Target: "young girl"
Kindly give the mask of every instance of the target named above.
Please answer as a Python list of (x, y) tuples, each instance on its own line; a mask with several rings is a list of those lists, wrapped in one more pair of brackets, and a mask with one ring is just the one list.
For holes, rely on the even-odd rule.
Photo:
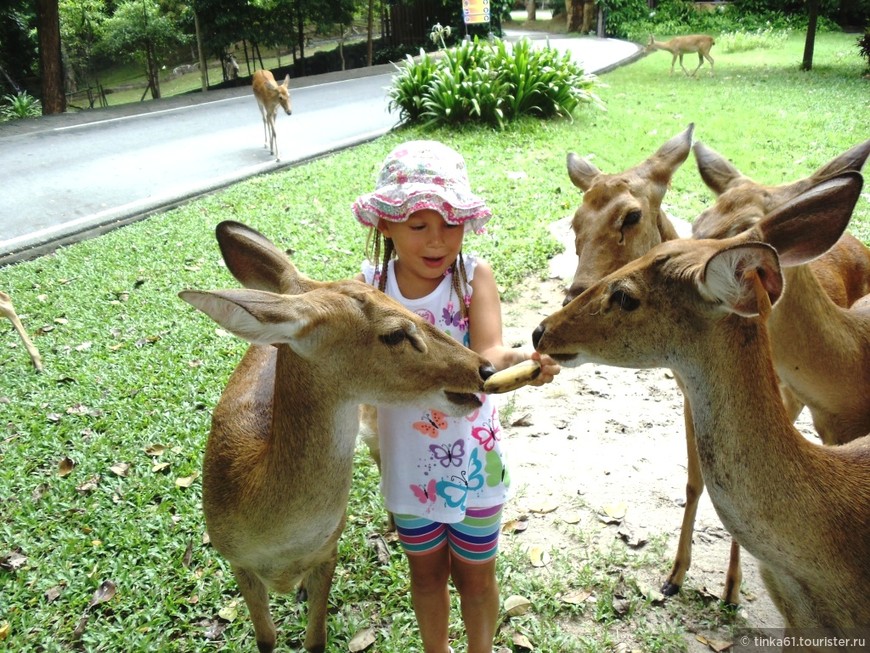
[[(410, 563), (412, 601), (426, 653), (448, 653), (449, 578), (459, 591), (462, 617), (467, 631), (468, 653), (491, 653), (500, 605), (495, 566), (502, 506), (508, 497), (509, 477), (502, 449), (502, 435), (496, 405), (486, 396), (480, 409), (467, 417), (453, 418), (423, 406), (415, 408), (381, 407), (378, 411), (382, 490), (387, 510), (394, 516), (399, 538)], [(357, 198), (352, 210), (359, 222), (371, 229), (361, 277), (489, 360), (499, 370), (533, 357), (542, 363), (542, 371), (535, 384), (552, 381), (560, 366), (550, 357), (504, 346), (500, 301), (492, 270), (486, 262), (462, 253), (464, 234), (471, 230), (479, 233), (492, 215), (482, 199), (472, 194), (463, 158), (449, 147), (434, 141), (411, 141), (398, 146), (385, 158), (374, 192)]]

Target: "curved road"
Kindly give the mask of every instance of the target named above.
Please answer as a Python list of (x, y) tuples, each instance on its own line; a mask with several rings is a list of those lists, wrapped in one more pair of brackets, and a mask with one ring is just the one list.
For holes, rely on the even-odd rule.
[(387, 66), (366, 70), (374, 74), (330, 81), (329, 75), (306, 79), (307, 85), (291, 87), (293, 115), (279, 114), (277, 124), (282, 161), (278, 164), (264, 147), (262, 121), (249, 86), (151, 102), (146, 113), (134, 113), (131, 106), (32, 120), (0, 124), (0, 170), (5, 171), (0, 186), (0, 264), (31, 258), (63, 243), (98, 233), (239, 180), (315, 157), (383, 134), (394, 126), (398, 119), (387, 111), (386, 91), (395, 68)]
[[(248, 177), (298, 163), (382, 135), (398, 124), (398, 115), (389, 113), (387, 91), (396, 68), (390, 64), (291, 80), (293, 116), (278, 115), (277, 126), (282, 161), (278, 164), (263, 146), (262, 120), (249, 86), (186, 95), (160, 100), (0, 124), (0, 266), (34, 258), (65, 244), (98, 234)], [(643, 55), (637, 43), (590, 37), (560, 38), (534, 33), (512, 32), (508, 38), (527, 36), (569, 52), (587, 73), (600, 73)]]

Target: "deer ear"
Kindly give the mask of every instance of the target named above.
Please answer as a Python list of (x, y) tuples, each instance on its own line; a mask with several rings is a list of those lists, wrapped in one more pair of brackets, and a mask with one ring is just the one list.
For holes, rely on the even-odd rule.
[(595, 178), (601, 174), (600, 170), (590, 162), (574, 153), (570, 151), (567, 156), (567, 166), (569, 178), (575, 186), (585, 192), (590, 188)]
[[(754, 242), (725, 248), (714, 253), (706, 263), (702, 279), (699, 283), (699, 290), (702, 295), (721, 304), (729, 311), (745, 317), (749, 317), (761, 314), (765, 315), (781, 296), (784, 284), (778, 258), (775, 250), (766, 244)], [(760, 284), (761, 297), (756, 283)]]
[(775, 248), (778, 253), (783, 266), (789, 267), (807, 263), (828, 251), (839, 239), (847, 227), (862, 189), (863, 179), (858, 172), (846, 172), (815, 185), (767, 214), (756, 226), (762, 240)]
[(318, 284), (300, 274), (287, 255), (276, 247), (271, 241), (254, 229), (235, 221), (224, 221), (216, 226), (216, 235), (223, 258), (233, 276), (247, 288), (257, 289), (286, 294), (298, 294), (309, 291)]
[(264, 291), (240, 289), (221, 291), (199, 291), (187, 290), (179, 293), (180, 298), (206, 314), (217, 323), (235, 335), (253, 344), (264, 345), (286, 344), (294, 346), (305, 333), (311, 323), (311, 312), (303, 299), (296, 297), (292, 298)]
[(704, 182), (717, 196), (722, 194), (732, 185), (739, 180), (743, 179), (744, 175), (723, 156), (698, 141), (693, 145), (693, 151), (699, 172)]
[(648, 168), (654, 181), (664, 187), (668, 185), (675, 172), (686, 160), (691, 149), (694, 126), (694, 123), (690, 123), (687, 129), (667, 141), (641, 165)]

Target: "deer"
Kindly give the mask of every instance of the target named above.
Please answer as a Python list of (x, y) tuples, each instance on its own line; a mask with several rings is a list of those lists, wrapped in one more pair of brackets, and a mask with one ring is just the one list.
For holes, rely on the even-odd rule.
[(270, 615), (268, 591), (288, 593), (298, 586), (307, 594), (309, 609), (303, 647), (310, 652), (325, 651), (328, 595), (337, 561), (337, 545), (345, 523), (361, 403), (429, 405), (451, 416), (465, 415), (480, 407), (484, 380), (495, 371), (490, 363), (374, 288), (356, 280), (316, 281), (302, 275), (283, 252), (257, 230), (228, 220), (216, 226), (217, 239), (227, 268), (245, 288), (207, 291), (183, 290), (179, 296), (230, 332), (251, 343), (216, 403), (203, 460), (203, 511), (211, 544), (229, 563), (249, 611), (260, 653), (273, 652), (277, 633)]
[(37, 372), (43, 372), (43, 365), (41, 357), (37, 349), (31, 340), (16, 312), (10, 296), (4, 292), (0, 292), (0, 314), (11, 322), (23, 343), (31, 359), (33, 365)]
[(281, 85), (277, 83), (271, 71), (262, 69), (254, 72), (253, 76), (252, 89), (260, 111), (264, 130), (264, 148), (268, 148), (271, 154), (275, 156), (276, 161), (280, 161), (276, 128), (275, 123), (279, 105), (288, 116), (292, 114), (291, 99), (289, 89), (290, 78), (288, 73)]
[(726, 239), (676, 239), (659, 244), (638, 259), (609, 274), (540, 323), (532, 335), (536, 350), (551, 355), (567, 368), (592, 363), (632, 368), (668, 367), (679, 372), (691, 405), (699, 460), (712, 503), (725, 528), (758, 560), (764, 584), (788, 629), (833, 629), (836, 633), (870, 624), (870, 604), (866, 601), (870, 573), (870, 436), (830, 447), (811, 440), (795, 428), (780, 395), (778, 377), (774, 369), (767, 321), (784, 288), (783, 267), (800, 266), (833, 246), (847, 225), (862, 187), (862, 175), (850, 170), (818, 183), (773, 210), (746, 232)]
[[(694, 77), (706, 59), (710, 65), (710, 76), (714, 75), (714, 60), (710, 54), (710, 50), (715, 43), (714, 39), (707, 35), (690, 35), (678, 36), (666, 41), (656, 41), (651, 34), (644, 51), (648, 53), (658, 50), (669, 51), (672, 55), (672, 62), (670, 70), (670, 76), (674, 71), (674, 66), (678, 58), (682, 69), (687, 76)], [(683, 64), (683, 55), (697, 52), (699, 61), (698, 65), (690, 74)]]
[[(870, 248), (846, 232), (825, 256), (805, 265), (785, 268), (786, 289), (768, 321), (774, 366), (786, 391), (788, 412), (794, 420), (805, 405), (809, 409), (815, 430), (824, 444), (843, 444), (870, 432), (870, 349), (870, 317), (858, 306), (850, 308), (856, 301), (870, 293)], [(860, 170), (870, 153), (869, 138), (827, 163), (807, 178), (778, 186), (765, 186), (740, 173), (731, 162), (701, 142), (695, 143), (693, 149), (701, 178), (718, 196), (715, 204), (699, 215), (691, 227), (695, 238), (721, 238), (736, 235), (751, 227), (777, 206), (799, 195), (826, 178), (845, 170)]]
[[(569, 175), (576, 186), (585, 192), (583, 203), (575, 213), (572, 224), (578, 261), (577, 271), (566, 295), (566, 303), (581, 293), (592, 283), (612, 272), (622, 264), (639, 257), (659, 242), (676, 238), (676, 230), (663, 211), (655, 212), (652, 208), (659, 207), (668, 181), (692, 148), (697, 159), (700, 149), (691, 143), (693, 124), (686, 131), (670, 140), (645, 162), (618, 175), (604, 175), (591, 164), (569, 154)], [(831, 250), (809, 264), (813, 272), (826, 280), (824, 284), (826, 291), (839, 306), (847, 307), (858, 297), (870, 291), (866, 287), (870, 274), (863, 272), (867, 268), (865, 246), (846, 233)], [(687, 473), (686, 502), (674, 563), (661, 589), (667, 597), (680, 592), (691, 563), (692, 537), (698, 504), (704, 489), (694, 438), (691, 407), (678, 372), (674, 372), (674, 377), (684, 396), (684, 417), (687, 446)], [(818, 181), (838, 171), (861, 170), (868, 149), (864, 143), (830, 160), (808, 179)], [(741, 567), (739, 545), (732, 541), (722, 598), (725, 603), (737, 605), (740, 600)], [(796, 419), (802, 404), (782, 385), (783, 400), (790, 406), (790, 412)], [(774, 188), (756, 185), (760, 201), (769, 192), (783, 200), (787, 195), (774, 192)], [(702, 178), (711, 177), (716, 166), (711, 158), (709, 165), (699, 170)], [(785, 186), (792, 188), (807, 187), (811, 182), (805, 180)], [(743, 204), (732, 194), (734, 211)], [(668, 152), (677, 152), (677, 157), (662, 156)], [(660, 167), (656, 175), (650, 172)], [(633, 188), (630, 194), (623, 189)]]
[[(679, 238), (678, 230), (661, 206), (672, 177), (688, 157), (692, 147), (694, 124), (690, 123), (685, 130), (669, 139), (644, 161), (620, 173), (605, 174), (589, 161), (572, 153), (567, 154), (568, 175), (573, 184), (584, 192), (582, 203), (574, 213), (572, 224), (578, 265), (565, 297), (565, 305), (607, 274), (640, 257), (658, 244)], [(699, 502), (704, 490), (695, 441), (691, 408), (679, 374), (674, 371), (674, 378), (684, 397), (684, 420), (687, 455), (686, 499), (675, 558), (670, 571), (661, 588), (664, 595), (673, 596), (680, 591), (691, 564), (692, 540)], [(740, 602), (739, 592), (742, 576), (738, 544), (732, 542), (722, 596), (724, 603), (736, 605)]]

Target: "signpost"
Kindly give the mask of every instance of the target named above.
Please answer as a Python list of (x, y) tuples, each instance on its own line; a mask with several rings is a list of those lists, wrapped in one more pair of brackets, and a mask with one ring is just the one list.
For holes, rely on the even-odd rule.
[(466, 25), (474, 24), (489, 23), (491, 10), (490, 5), (490, 0), (462, 0), (464, 21)]

